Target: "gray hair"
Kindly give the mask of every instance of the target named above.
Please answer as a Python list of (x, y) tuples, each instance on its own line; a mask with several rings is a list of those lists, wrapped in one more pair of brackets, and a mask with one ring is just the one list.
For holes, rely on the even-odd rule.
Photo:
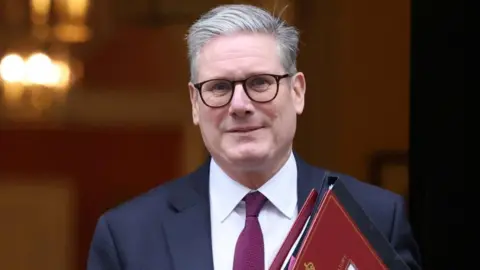
[(241, 32), (263, 33), (273, 35), (276, 39), (278, 44), (279, 54), (281, 58), (281, 62), (286, 72), (293, 74), (297, 72), (296, 63), (299, 35), (297, 30), (293, 27), (289, 25), (282, 19), (271, 14), (265, 10), (255, 6), (240, 4), (232, 4), (228, 5), (222, 5), (212, 9), (200, 17), (190, 28), (186, 38), (188, 45), (188, 56), (190, 63), (190, 78), (192, 82), (195, 82), (197, 75), (197, 57), (204, 45), (217, 36), (226, 35)]

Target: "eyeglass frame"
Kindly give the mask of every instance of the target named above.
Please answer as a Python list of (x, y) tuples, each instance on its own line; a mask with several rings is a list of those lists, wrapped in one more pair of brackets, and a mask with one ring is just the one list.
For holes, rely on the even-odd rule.
[[(208, 107), (213, 108), (219, 108), (227, 106), (233, 98), (236, 84), (241, 83), (242, 87), (245, 93), (250, 100), (257, 103), (267, 103), (273, 101), (277, 97), (279, 90), (280, 83), (281, 79), (290, 77), (292, 75), (288, 73), (281, 75), (265, 73), (255, 74), (247, 77), (247, 78), (240, 80), (231, 80), (219, 78), (211, 79), (201, 82), (192, 85), (198, 90), (201, 99), (204, 104)], [(247, 90), (246, 82), (253, 77), (257, 76), (272, 76), (276, 81), (276, 91), (274, 96), (270, 99), (266, 101), (257, 101), (252, 98), (249, 94)], [(203, 97), (202, 90), (202, 86), (206, 83), (213, 81), (218, 81), (222, 81), (229, 82), (232, 87), (232, 92), (230, 97), (228, 101), (224, 105), (216, 106), (212, 106), (208, 104)]]

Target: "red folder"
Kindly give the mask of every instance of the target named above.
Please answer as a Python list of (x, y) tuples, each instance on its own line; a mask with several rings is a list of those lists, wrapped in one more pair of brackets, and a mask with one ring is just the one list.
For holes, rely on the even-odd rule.
[[(288, 235), (277, 256), (269, 270), (330, 269), (355, 270), (361, 269), (376, 270), (396, 269), (403, 270), (410, 269), (393, 248), (388, 241), (375, 226), (344, 185), (341, 179), (337, 179), (332, 189), (328, 190), (316, 208), (310, 213), (310, 221), (305, 232), (290, 261), (290, 267), (282, 269), (282, 265), (285, 260), (285, 248), (289, 252), (292, 248), (292, 244)], [(301, 211), (290, 233), (297, 235), (298, 226), (303, 228), (305, 218)], [(302, 209), (308, 209), (311, 203), (307, 200)]]
[(318, 198), (318, 193), (316, 190), (312, 190), (306, 200), (295, 221), (286, 238), (283, 243), (270, 267), (271, 270), (279, 270), (286, 259), (290, 250), (295, 243), (297, 239), (300, 235), (303, 229), (303, 228), (312, 212), (316, 202)]

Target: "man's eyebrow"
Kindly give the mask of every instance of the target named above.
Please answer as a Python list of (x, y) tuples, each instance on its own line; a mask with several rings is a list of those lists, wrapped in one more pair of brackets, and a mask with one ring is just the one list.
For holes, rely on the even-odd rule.
[[(267, 71), (254, 71), (256, 72), (251, 71), (251, 72), (246, 73), (241, 76), (232, 76), (222, 77), (229, 80), (241, 80), (246, 79), (253, 76), (267, 74), (277, 74), (277, 72)], [(279, 72), (278, 74), (280, 74)]]

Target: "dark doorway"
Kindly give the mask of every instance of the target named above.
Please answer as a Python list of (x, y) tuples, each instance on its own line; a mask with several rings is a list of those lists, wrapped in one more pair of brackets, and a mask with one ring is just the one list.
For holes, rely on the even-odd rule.
[(410, 212), (412, 225), (422, 251), (424, 269), (463, 269), (461, 256), (463, 252), (462, 235), (464, 219), (463, 214), (465, 202), (462, 195), (464, 186), (464, 99), (463, 22), (463, 1), (412, 1), (412, 36), (411, 59), (411, 133), (409, 159), (410, 165)]

